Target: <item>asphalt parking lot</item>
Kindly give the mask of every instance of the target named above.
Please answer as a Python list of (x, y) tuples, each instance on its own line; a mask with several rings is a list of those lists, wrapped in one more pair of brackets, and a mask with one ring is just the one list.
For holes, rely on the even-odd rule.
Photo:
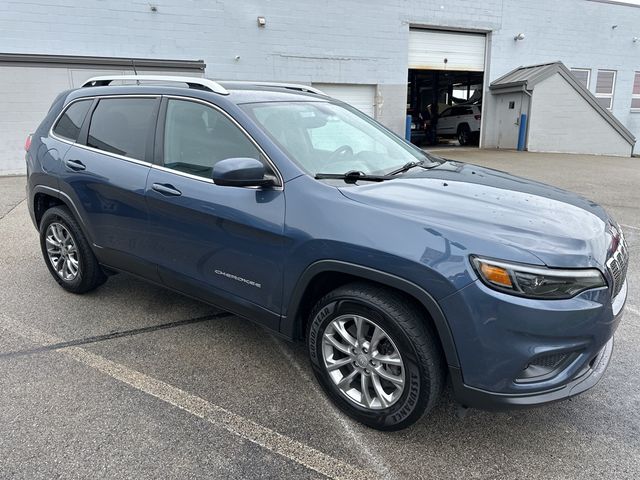
[(0, 306), (0, 478), (190, 478), (481, 478), (640, 478), (640, 290), (640, 159), (555, 155), (520, 154), (469, 149), (438, 149), (439, 155), (489, 166), (573, 190), (603, 204), (623, 226), (631, 250), (630, 293), (609, 371), (596, 388), (572, 400), (536, 409), (498, 413), (471, 411), (462, 419), (448, 394), (434, 411), (411, 429), (394, 433), (376, 432), (344, 418), (324, 397), (312, 377), (303, 346), (286, 343), (245, 320), (121, 274), (90, 295), (74, 296), (59, 288), (46, 269), (24, 199), (25, 177), (0, 177)]

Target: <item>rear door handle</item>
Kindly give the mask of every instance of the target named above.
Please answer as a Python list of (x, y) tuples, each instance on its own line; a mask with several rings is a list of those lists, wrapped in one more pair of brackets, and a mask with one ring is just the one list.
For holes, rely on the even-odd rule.
[(181, 196), (181, 191), (177, 189), (172, 185), (168, 184), (163, 184), (155, 183), (151, 186), (153, 190), (163, 195), (168, 196)]
[(86, 167), (81, 161), (77, 160), (66, 160), (65, 163), (67, 167), (75, 171), (81, 171), (86, 170)]

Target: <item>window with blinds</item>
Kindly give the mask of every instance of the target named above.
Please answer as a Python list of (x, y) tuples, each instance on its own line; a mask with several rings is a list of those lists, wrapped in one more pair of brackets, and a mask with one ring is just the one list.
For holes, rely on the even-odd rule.
[(590, 83), (591, 70), (584, 68), (572, 68), (571, 71), (574, 76), (578, 81), (580, 83), (587, 89), (589, 89)]
[(632, 94), (631, 109), (635, 111), (640, 111), (640, 72), (635, 72), (633, 87)]
[(597, 70), (596, 88), (595, 95), (599, 104), (604, 108), (611, 109), (613, 100), (616, 76), (616, 71), (612, 70)]

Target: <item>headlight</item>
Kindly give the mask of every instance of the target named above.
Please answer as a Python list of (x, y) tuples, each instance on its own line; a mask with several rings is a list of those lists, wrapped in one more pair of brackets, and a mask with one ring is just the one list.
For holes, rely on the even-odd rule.
[(530, 298), (547, 299), (565, 299), (570, 298), (585, 290), (606, 286), (606, 282), (599, 270), (594, 268), (588, 269), (555, 269), (504, 262), (472, 256), (471, 262), (476, 272), (484, 283), (491, 288), (507, 293)]

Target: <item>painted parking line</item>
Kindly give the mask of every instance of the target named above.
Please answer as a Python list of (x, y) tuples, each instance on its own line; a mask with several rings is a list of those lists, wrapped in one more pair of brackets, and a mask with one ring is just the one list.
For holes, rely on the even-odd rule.
[[(329, 478), (349, 480), (380, 478), (376, 473), (355, 467), (341, 460), (326, 454), (314, 448), (210, 402), (202, 398), (157, 379), (88, 351), (79, 346), (63, 347), (54, 351), (106, 375), (191, 414), (246, 440)], [(63, 343), (63, 340), (50, 335), (37, 329), (20, 324), (2, 315), (0, 319), (1, 327), (30, 341), (42, 345)]]
[(640, 227), (625, 224), (621, 224), (619, 225), (626, 229), (632, 229), (630, 230), (640, 231)]

